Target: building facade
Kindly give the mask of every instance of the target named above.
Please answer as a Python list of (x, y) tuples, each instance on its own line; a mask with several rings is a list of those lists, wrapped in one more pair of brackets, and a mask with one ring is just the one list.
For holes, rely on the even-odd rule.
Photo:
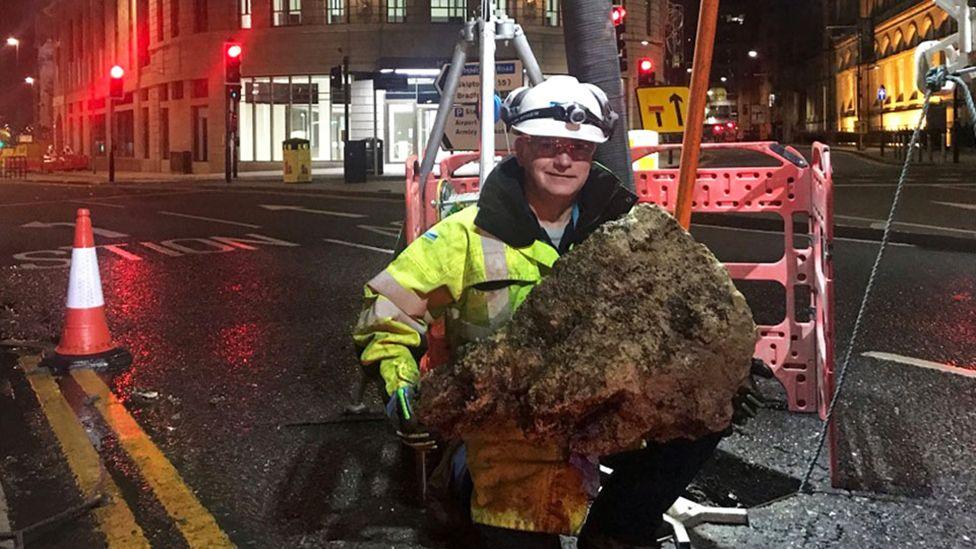
[[(955, 21), (931, 1), (858, 0), (842, 2), (835, 8), (833, 25), (843, 32), (832, 41), (830, 53), (833, 76), (835, 130), (839, 131), (865, 133), (883, 129), (888, 131), (914, 128), (920, 114), (924, 95), (916, 87), (917, 68), (914, 63), (914, 50), (921, 42), (940, 39), (956, 31)], [(944, 112), (950, 127), (954, 116), (950, 97), (935, 95), (933, 113)]]
[[(223, 43), (234, 40), (243, 46), (242, 73), (244, 82), (237, 126), (242, 170), (277, 166), (281, 159), (281, 142), (291, 137), (309, 139), (314, 162), (341, 162), (348, 100), (349, 139), (382, 138), (385, 162), (396, 163), (423, 150), (440, 99), (433, 83), (438, 71), (450, 57), (463, 22), (477, 12), (480, 2), (465, 0), (54, 0), (39, 14), (38, 29), (44, 49), (39, 120), (56, 147), (90, 155), (96, 164), (105, 163), (108, 69), (116, 63), (125, 69), (125, 97), (114, 104), (114, 136), (118, 170), (170, 172), (173, 158), (191, 154), (193, 173), (223, 172), (227, 121), (223, 61)], [(521, 24), (545, 74), (566, 73), (560, 0), (496, 0), (496, 5)], [(628, 58), (651, 57), (660, 65), (663, 60), (665, 0), (628, 0)], [(347, 93), (334, 93), (329, 71), (342, 64), (347, 57), (353, 82)], [(393, 87), (381, 84), (388, 75), (402, 76)], [(631, 66), (624, 84), (636, 82), (635, 67)], [(515, 54), (501, 47), (499, 58)]]

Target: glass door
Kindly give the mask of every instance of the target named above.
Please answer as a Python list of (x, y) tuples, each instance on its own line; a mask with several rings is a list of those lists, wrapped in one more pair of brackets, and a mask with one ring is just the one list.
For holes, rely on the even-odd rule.
[(402, 163), (411, 155), (416, 153), (417, 130), (415, 108), (415, 102), (389, 102), (387, 116), (388, 124), (386, 146), (388, 163)]

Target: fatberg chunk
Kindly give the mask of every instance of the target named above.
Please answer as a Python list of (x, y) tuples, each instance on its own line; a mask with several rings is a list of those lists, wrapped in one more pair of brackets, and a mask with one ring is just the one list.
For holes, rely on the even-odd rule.
[(625, 218), (605, 224), (574, 250), (559, 259), (550, 274), (533, 291), (509, 323), (493, 336), (461, 348), (457, 361), (426, 374), (421, 381), (420, 419), (446, 436), (458, 436), (514, 420), (531, 440), (554, 442), (575, 452), (600, 456), (636, 447), (644, 439), (662, 442), (678, 438), (695, 438), (727, 428), (732, 418), (731, 398), (748, 375), (757, 329), (743, 295), (737, 291), (724, 267), (705, 246), (696, 242), (668, 213), (654, 205), (637, 205)]

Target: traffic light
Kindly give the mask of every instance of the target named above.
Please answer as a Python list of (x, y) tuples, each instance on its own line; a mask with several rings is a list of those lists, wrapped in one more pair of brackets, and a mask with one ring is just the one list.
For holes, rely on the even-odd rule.
[(237, 101), (241, 100), (242, 86), (239, 84), (226, 85), (227, 97), (230, 101)]
[(110, 98), (124, 98), (124, 70), (120, 65), (115, 65), (109, 70), (110, 82), (110, 87), (109, 94)]
[(241, 63), (243, 50), (240, 44), (235, 42), (225, 42), (224, 48), (225, 84), (230, 85), (239, 85), (241, 82)]
[(653, 60), (649, 57), (643, 57), (638, 60), (637, 70), (638, 82), (638, 87), (649, 87), (654, 86), (656, 80)]
[(621, 73), (625, 73), (628, 67), (627, 58), (627, 54), (625, 36), (626, 29), (625, 22), (627, 11), (623, 6), (613, 5), (611, 11), (611, 19), (615, 29), (619, 64)]

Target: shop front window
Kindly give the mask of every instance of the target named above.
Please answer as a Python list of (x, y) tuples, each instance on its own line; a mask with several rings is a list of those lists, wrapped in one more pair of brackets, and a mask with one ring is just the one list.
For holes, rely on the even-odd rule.
[[(308, 139), (313, 160), (333, 160), (341, 158), (332, 145), (335, 141), (330, 131), (332, 106), (330, 101), (329, 76), (296, 75), (291, 77), (245, 79), (240, 108), (240, 161), (264, 161), (281, 160), (282, 140), (289, 138)], [(341, 118), (343, 111), (340, 105), (337, 115)]]

